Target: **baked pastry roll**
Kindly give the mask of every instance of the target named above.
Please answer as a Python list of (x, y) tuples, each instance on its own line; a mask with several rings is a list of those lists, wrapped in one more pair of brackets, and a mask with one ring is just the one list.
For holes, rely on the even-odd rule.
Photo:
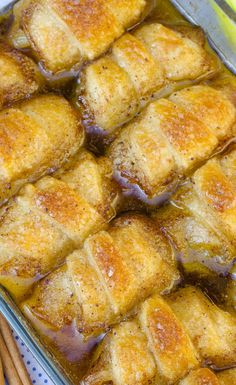
[(234, 384), (236, 381), (236, 369), (231, 369), (229, 370), (225, 370), (221, 372), (220, 371), (217, 375), (219, 382), (220, 385), (227, 385)]
[(173, 185), (181, 178), (187, 175), (203, 161), (210, 157), (215, 150), (225, 141), (235, 135), (235, 125), (236, 113), (235, 106), (223, 92), (205, 85), (197, 85), (177, 92), (166, 99), (161, 99), (152, 103), (134, 120), (122, 129), (117, 138), (112, 144), (108, 153), (113, 162), (115, 175), (123, 185), (133, 186), (134, 193), (137, 188), (141, 191), (140, 197), (144, 199), (151, 199), (162, 192), (173, 189)]
[(205, 49), (203, 44), (198, 43), (187, 36), (157, 23), (151, 23), (140, 27), (132, 34), (126, 34), (114, 43), (110, 53), (87, 66), (81, 73), (77, 90), (77, 99), (82, 108), (88, 129), (94, 131), (94, 126), (104, 134), (111, 134), (120, 126), (134, 117), (151, 98), (166, 94), (184, 82), (185, 85), (209, 76), (216, 71), (216, 65)]
[[(178, 190), (171, 200), (171, 204), (156, 212), (154, 215), (160, 226), (168, 233), (176, 247), (185, 270), (187, 273), (200, 274), (203, 278), (211, 276), (213, 272), (222, 275), (228, 273), (231, 268), (235, 258), (236, 248), (236, 175), (236, 148), (234, 146), (225, 153), (209, 160), (207, 163), (196, 171), (188, 182)], [(232, 295), (234, 284), (232, 280)]]
[[(38, 283), (32, 295), (22, 306), (25, 312), (30, 318), (35, 317), (47, 323), (49, 327), (59, 329), (75, 318), (79, 330), (86, 334), (97, 333), (121, 319), (137, 305), (142, 300), (155, 291), (160, 292), (170, 290), (177, 281), (179, 277), (172, 248), (161, 232), (150, 219), (142, 215), (130, 213), (115, 220), (107, 231), (101, 231), (90, 237), (85, 241), (83, 248), (76, 251), (67, 258), (66, 265), (59, 268)], [(64, 308), (61, 304), (70, 303), (70, 310)], [(55, 306), (53, 312), (48, 304), (52, 302)]]
[(121, 36), (125, 29), (138, 22), (147, 4), (147, 0), (120, 0), (116, 1), (112, 0), (85, 0), (79, 1), (69, 0), (52, 0), (28, 1), (26, 0), (21, 7), (20, 12), (21, 14), (20, 23), (23, 27), (23, 30), (33, 51), (42, 63), (45, 69), (54, 73), (61, 71), (68, 70), (76, 64), (81, 64), (87, 60), (92, 60), (106, 51), (114, 40)]
[(215, 373), (207, 368), (200, 368), (190, 372), (184, 379), (179, 382), (179, 385), (205, 385), (203, 384), (212, 385), (220, 385), (220, 384)]
[(199, 289), (190, 286), (179, 290), (168, 297), (167, 301), (176, 315), (183, 325), (194, 345), (201, 357), (208, 365), (212, 365), (218, 368), (223, 368), (229, 366), (235, 365), (236, 359), (235, 353), (236, 345), (236, 317), (230, 313), (223, 310), (211, 302)]
[(78, 115), (66, 100), (62, 97), (54, 95), (46, 95), (37, 97), (0, 112), (0, 155), (1, 159), (0, 182), (0, 202), (2, 203), (16, 192), (23, 185), (28, 181), (34, 181), (46, 173), (54, 171), (78, 151), (82, 144), (84, 139), (84, 133)]
[(0, 266), (0, 281), (18, 301), (28, 291), (32, 284), (64, 261), (66, 256), (81, 245), (86, 237), (104, 227), (107, 221), (115, 216), (115, 207), (118, 196), (118, 191), (115, 183), (111, 179), (111, 166), (109, 161), (102, 158), (98, 160), (88, 152), (82, 151), (75, 160), (72, 168), (55, 176), (47, 176), (39, 180), (35, 185), (29, 184), (22, 189), (17, 197), (2, 208), (0, 228), (0, 247), (1, 251)]
[(36, 65), (33, 60), (29, 58), (25, 55), (19, 51), (10, 47), (6, 44), (0, 41), (0, 76), (1, 80), (0, 87), (0, 109), (21, 99), (26, 98), (37, 92), (42, 82), (39, 72)]
[(101, 385), (109, 383), (116, 385), (136, 385), (157, 384), (170, 385), (178, 383), (182, 385), (194, 385), (205, 384), (218, 385), (217, 378), (209, 369), (199, 369), (199, 366), (206, 362), (221, 367), (228, 363), (231, 365), (235, 365), (236, 325), (236, 318), (216, 306), (198, 289), (191, 287), (186, 287), (162, 299), (159, 295), (152, 296), (141, 305), (137, 315), (134, 319), (121, 323), (110, 331), (106, 336), (95, 353), (92, 365), (85, 378), (81, 381), (81, 385)]

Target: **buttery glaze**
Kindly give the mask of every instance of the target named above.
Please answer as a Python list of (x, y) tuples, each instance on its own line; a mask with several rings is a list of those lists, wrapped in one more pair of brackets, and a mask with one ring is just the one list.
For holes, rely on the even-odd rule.
[[(78, 330), (78, 325), (75, 325), (75, 320), (80, 314), (81, 308), (79, 307), (71, 285), (71, 281), (67, 274), (67, 265), (63, 265), (54, 271), (54, 272), (49, 274), (44, 280), (40, 281), (40, 285), (35, 289), (33, 296), (31, 296), (21, 305), (24, 309), (25, 313), (32, 322), (32, 323), (41, 336), (42, 339), (48, 348), (62, 364), (76, 384), (83, 375), (89, 376), (85, 374), (91, 360), (91, 354), (94, 350), (95, 346), (103, 339), (104, 333), (97, 337), (91, 337), (85, 340), (84, 341), (82, 335)], [(213, 237), (210, 231), (208, 233), (210, 237), (210, 244), (212, 240), (212, 245), (210, 245), (208, 250), (210, 255), (220, 254), (223, 258), (223, 266), (213, 259), (213, 261), (210, 266), (210, 258), (206, 257), (208, 259), (207, 270), (205, 267), (205, 260), (202, 265), (198, 262), (202, 257), (201, 250), (201, 246), (197, 262), (195, 265), (196, 259), (191, 262), (183, 260), (180, 249), (177, 249), (173, 233), (173, 238), (169, 237), (168, 231), (164, 228), (160, 226), (160, 227), (164, 233), (164, 237), (169, 247), (175, 252), (179, 259), (183, 263), (185, 279), (182, 283), (189, 282), (189, 277), (196, 285), (200, 284), (204, 287), (205, 293), (206, 291), (211, 294), (209, 295), (222, 305), (225, 299), (219, 294), (218, 290), (220, 287), (220, 290), (227, 288), (229, 309), (231, 312), (235, 304), (235, 296), (236, 288), (234, 278), (234, 270), (231, 271), (231, 280), (226, 280), (225, 275), (230, 271), (230, 264), (233, 259), (233, 246), (228, 240), (229, 236), (227, 230), (225, 239), (219, 236), (219, 239), (214, 243), (217, 237)], [(182, 385), (196, 385), (196, 380), (200, 383), (214, 385), (225, 385), (232, 384), (235, 379), (235, 369), (228, 370), (215, 374), (211, 371), (207, 369), (196, 369), (199, 361), (199, 346), (193, 346), (192, 338), (194, 338), (191, 328), (188, 329), (188, 320), (182, 319), (184, 305), (181, 301), (181, 295), (179, 299), (180, 303), (180, 307), (175, 310), (177, 318), (173, 314), (173, 309), (167, 308), (171, 302), (171, 295), (170, 297), (170, 303), (167, 296), (163, 298), (167, 299), (168, 305), (164, 303), (163, 308), (168, 309), (167, 313), (171, 314), (170, 318), (183, 335), (185, 335), (185, 340), (188, 340), (187, 346), (188, 344), (190, 354), (187, 358), (187, 362), (183, 362), (183, 367), (179, 368), (180, 372), (182, 370), (181, 374), (173, 370), (172, 372), (164, 371), (160, 374), (164, 378), (169, 378), (182, 379), (180, 383)], [(65, 86), (65, 80), (72, 79), (78, 76), (80, 70), (76, 65), (70, 70), (66, 72), (63, 64), (57, 62), (55, 67), (50, 58), (43, 57), (42, 53), (38, 51), (37, 59), (41, 60), (45, 67), (39, 65), (42, 77), (37, 75), (35, 79), (35, 89), (32, 88), (25, 91), (24, 95), (10, 93), (6, 96), (11, 95), (12, 99), (5, 103), (11, 103), (17, 99), (13, 99), (19, 95), (19, 99), (26, 96), (30, 96), (31, 93), (40, 91), (40, 88), (44, 82), (48, 84), (49, 89), (56, 89), (67, 97), (71, 97), (74, 85), (67, 81)], [(201, 47), (205, 44), (202, 32), (197, 28), (192, 28), (179, 14), (174, 8), (170, 6), (169, 2), (163, 0), (158, 3), (158, 7), (153, 11), (148, 21), (147, 26), (152, 23), (163, 23), (164, 26), (173, 30), (188, 38)], [(225, 341), (224, 333), (231, 321), (231, 315), (225, 315), (219, 308), (214, 307), (211, 312), (206, 311), (207, 316), (211, 317), (210, 314), (219, 314), (224, 319), (223, 324), (225, 323), (225, 330), (222, 330), (222, 340), (217, 337), (214, 347), (216, 355), (218, 348), (221, 352), (221, 356), (223, 350), (223, 362), (219, 362), (217, 357), (215, 358), (211, 356), (210, 346), (206, 344), (201, 350), (200, 355), (208, 365), (213, 363), (213, 369), (218, 368), (225, 368), (225, 366), (234, 366), (236, 362), (233, 362), (231, 354), (235, 354), (235, 348), (233, 344), (236, 335), (233, 335), (230, 341), (231, 334), (229, 337), (229, 341)], [(131, 320), (121, 324), (121, 326), (117, 326), (118, 329), (123, 327), (130, 327), (130, 331), (134, 336), (136, 338), (141, 341), (141, 349), (143, 355), (143, 352), (147, 353), (147, 363), (146, 368), (151, 377), (155, 375), (156, 365), (153, 360), (153, 356), (150, 356), (150, 352), (147, 348), (147, 344), (146, 337), (137, 325), (137, 314), (140, 320), (139, 311), (140, 311), (138, 307), (134, 307), (131, 312), (132, 313), (124, 314), (121, 310), (119, 315), (121, 319), (131, 318)], [(219, 76), (214, 77), (209, 81), (206, 82), (209, 86), (219, 90), (219, 92), (224, 94), (224, 98), (227, 97), (231, 103), (235, 105), (236, 99), (236, 94), (234, 84), (232, 89), (232, 84), (234, 81), (232, 77), (225, 69)], [(141, 207), (142, 211), (149, 211), (149, 206), (142, 205), (131, 198), (135, 195), (145, 199), (148, 204), (150, 203), (150, 195), (144, 193), (137, 184), (136, 186), (139, 190), (139, 194), (134, 193), (133, 187), (136, 180), (132, 179), (131, 182), (131, 190), (129, 190), (130, 185), (126, 182), (123, 192), (124, 199), (121, 207), (115, 203), (114, 204), (118, 209), (123, 210), (130, 209), (132, 210)], [(92, 131), (92, 140), (89, 145), (96, 153), (100, 150), (103, 151), (103, 144), (99, 147), (103, 139), (101, 132), (100, 127), (95, 124), (94, 118), (88, 108), (86, 111), (82, 108), (84, 116), (84, 123), (88, 132)], [(24, 51), (27, 55), (24, 60), (29, 61), (28, 56), (31, 58), (35, 56), (29, 50), (29, 41), (26, 36), (19, 27), (13, 24), (8, 35), (9, 40), (16, 42), (16, 48), (24, 48)], [(196, 302), (200, 303), (200, 307), (206, 309), (202, 303), (207, 303), (207, 308), (213, 306), (207, 302), (208, 300), (200, 292), (200, 295), (196, 289), (192, 289), (194, 296), (192, 293), (188, 296), (183, 296), (184, 299), (189, 301), (189, 312), (192, 318), (194, 313), (197, 317), (199, 315), (197, 306), (194, 306), (194, 302), (197, 296)], [(79, 176), (79, 182), (77, 186), (73, 185), (73, 189), (78, 188), (82, 197), (85, 195), (90, 204), (91, 204), (96, 194), (93, 193), (94, 184), (91, 188), (89, 183), (86, 191), (82, 191), (82, 186), (87, 186), (84, 183), (85, 173), (80, 181), (81, 173)], [(186, 82), (187, 81), (175, 82), (167, 87), (162, 95), (163, 89), (156, 97), (166, 96), (170, 94), (174, 91), (182, 88), (193, 84), (193, 80)], [(44, 3), (40, 1), (39, 7), (34, 7), (30, 10), (30, 14), (25, 16), (25, 29), (29, 37), (32, 29), (31, 17), (34, 12), (39, 10), (42, 14), (46, 11), (40, 6)], [(94, 360), (96, 363), (96, 357), (101, 354), (107, 356), (106, 355), (106, 351), (110, 349), (109, 345), (115, 330), (112, 330), (105, 339), (105, 342), (101, 344), (97, 352), (95, 353)], [(174, 95), (169, 99), (173, 98), (173, 102), (177, 104), (183, 105), (185, 109), (191, 108), (191, 111), (194, 107), (194, 103), (188, 105), (188, 99), (185, 104), (184, 92), (181, 94)], [(226, 117), (230, 120), (231, 113), (226, 113), (222, 119), (219, 117), (221, 116), (220, 111), (217, 111), (217, 117), (222, 123), (220, 131), (215, 135), (227, 140), (227, 136), (224, 138), (225, 133), (223, 123), (225, 122), (224, 117)], [(212, 65), (214, 69), (213, 73), (210, 70), (210, 76), (219, 71), (219, 63), (216, 59), (212, 57), (212, 53), (206, 44), (205, 48), (210, 54), (212, 58), (210, 62), (210, 66)], [(20, 285), (24, 294), (34, 282), (35, 278), (31, 278), (28, 280), (24, 278), (20, 283)], [(176, 182), (174, 178), (172, 183), (170, 184), (168, 194), (156, 199), (163, 201), (167, 199), (173, 192), (176, 187)], [(104, 372), (105, 378), (105, 382), (100, 382), (100, 376), (96, 383), (112, 384), (112, 375), (109, 370)], [(81, 60), (81, 54), (79, 50), (73, 58), (73, 64), (71, 61), (70, 55), (68, 55), (69, 60), (67, 68), (74, 64), (74, 60), (76, 57), (76, 62)], [(71, 164), (70, 162), (65, 170), (56, 174), (56, 178), (60, 181), (64, 173), (70, 170)], [(45, 203), (44, 208), (46, 212), (52, 210), (51, 213), (56, 208), (52, 205), (48, 205), (49, 201), (42, 201)], [(48, 314), (45, 308), (47, 301), (51, 301), (52, 307), (55, 311), (51, 310), (51, 314)], [(216, 146), (212, 145), (213, 150), (206, 154), (206, 158), (221, 150)], [(182, 213), (184, 207), (173, 199), (172, 201), (174, 209), (177, 206)], [(82, 384), (94, 384), (94, 372), (91, 377)], [(101, 211), (101, 208), (108, 211), (113, 208), (109, 207), (104, 208), (103, 204), (97, 206), (96, 210)], [(201, 118), (207, 121), (206, 123), (209, 124), (210, 119), (208, 120), (209, 116), (202, 114), (205, 111), (201, 111)], [(213, 339), (217, 334), (215, 331), (215, 324), (210, 324), (210, 320), (206, 327), (206, 328), (211, 325), (213, 329)], [(52, 71), (62, 71), (55, 76), (51, 73), (45, 70), (46, 67)], [(108, 190), (104, 201), (103, 202), (107, 201), (107, 197), (109, 194), (110, 183), (104, 187)], [(11, 287), (16, 293), (19, 289), (18, 282), (15, 288), (11, 283)], [(228, 333), (234, 333), (235, 327), (234, 321), (232, 321), (232, 328)], [(14, 267), (13, 270), (3, 271), (3, 275), (6, 273), (15, 274)], [(73, 263), (74, 255), (68, 259), (68, 265)], [(182, 325), (186, 321), (185, 328), (187, 331), (187, 337), (185, 332), (181, 331), (183, 329)], [(53, 326), (53, 318), (50, 320), (52, 314), (59, 316), (55, 318), (55, 323)], [(81, 322), (82, 318), (81, 317), (79, 327), (82, 332), (84, 326)], [(173, 341), (169, 341), (166, 341), (167, 345), (170, 346), (170, 352)], [(178, 299), (179, 290), (176, 294), (172, 294), (173, 298)], [(128, 357), (132, 352), (129, 345), (127, 352)], [(227, 350), (227, 355), (224, 355), (224, 347), (228, 344)], [(111, 177), (111, 173), (110, 170), (106, 176), (107, 180)], [(116, 194), (112, 188), (112, 197), (114, 198)], [(120, 343), (117, 338), (113, 346)], [(101, 187), (101, 181), (98, 177), (98, 185)], [(109, 234), (109, 228), (102, 234)], [(9, 285), (8, 277), (5, 282), (6, 286)], [(187, 376), (187, 368), (192, 369)], [(195, 80), (198, 82), (201, 80), (201, 76)], [(70, 182), (74, 184), (74, 175)], [(184, 96), (178, 100), (178, 95), (182, 95)], [(223, 139), (222, 149), (226, 143)], [(162, 301), (159, 297), (154, 296), (157, 300)], [(31, 45), (35, 38), (35, 34), (31, 41)], [(19, 67), (19, 71), (23, 71), (23, 67)], [(124, 380), (126, 385), (130, 384), (128, 381)], [(96, 55), (92, 50), (89, 54)], [(143, 100), (142, 109), (145, 104), (145, 100)], [(42, 181), (40, 181), (38, 186), (42, 186)], [(145, 302), (141, 307), (145, 307), (147, 302)], [(196, 165), (197, 168), (201, 163), (200, 161)], [(24, 72), (18, 76), (25, 76)], [(50, 290), (50, 286), (52, 283), (52, 293)], [(45, 321), (52, 321), (50, 325)], [(198, 109), (194, 110), (197, 116)], [(159, 382), (154, 382), (153, 385), (159, 384)], [(136, 115), (138, 109), (132, 114)], [(54, 302), (52, 294), (54, 294), (57, 293), (54, 297)], [(154, 205), (157, 203), (154, 197)], [(159, 216), (155, 214), (155, 220)], [(108, 277), (112, 273), (108, 271)], [(142, 320), (143, 324), (145, 324), (146, 320)], [(106, 323), (105, 327), (106, 331), (108, 326)], [(102, 365), (106, 363), (102, 359)], [(131, 199), (127, 198), (130, 193)], [(16, 67), (12, 70), (18, 71)], [(109, 216), (110, 220), (114, 214)], [(120, 240), (116, 239), (118, 245)], [(186, 290), (190, 292), (191, 292), (191, 288)], [(103, 348), (105, 344), (105, 349), (103, 354)], [(116, 134), (119, 136), (119, 129)], [(222, 231), (221, 226), (218, 232)], [(15, 67), (19, 63), (14, 63)], [(166, 227), (168, 224), (168, 219), (166, 222)], [(199, 226), (195, 222), (194, 226)], [(197, 274), (194, 276), (193, 270)], [(57, 305), (61, 305), (59, 310)], [(220, 274), (224, 277), (219, 278)], [(136, 358), (135, 351), (133, 356)], [(139, 362), (137, 362), (137, 367), (138, 369)], [(83, 79), (83, 73), (80, 78)], [(150, 285), (150, 291), (148, 293), (152, 292)], [(179, 351), (181, 352), (181, 343)], [(175, 212), (174, 219), (177, 215)], [(57, 220), (62, 219), (64, 218), (57, 218)], [(72, 249), (75, 248), (73, 243)], [(197, 327), (196, 334), (199, 330)], [(98, 187), (97, 191), (101, 191)], [(53, 214), (57, 214), (56, 210)], [(176, 279), (178, 274), (177, 272), (175, 279)], [(213, 273), (213, 277), (212, 279), (211, 273)], [(137, 286), (138, 279), (137, 278), (136, 285)], [(210, 284), (214, 281), (214, 285)], [(62, 286), (64, 282), (66, 286)], [(37, 293), (41, 294), (37, 297)], [(134, 315), (136, 319), (132, 319)], [(59, 322), (59, 329), (57, 323), (57, 322)], [(47, 53), (50, 57), (50, 52)], [(234, 177), (231, 174), (230, 178)], [(67, 184), (70, 178), (68, 177)], [(148, 336), (148, 329), (146, 329), (147, 333)], [(215, 126), (211, 128), (214, 130)], [(16, 205), (14, 201), (13, 206)], [(173, 210), (171, 208), (166, 210)], [(164, 317), (165, 320), (169, 318)], [(206, 333), (203, 337), (207, 335), (207, 331)], [(95, 372), (95, 379), (97, 374)], [(204, 79), (207, 80), (208, 76)], [(97, 137), (94, 133), (98, 134)], [(35, 298), (37, 301), (34, 303)], [(155, 337), (154, 335), (149, 338)], [(182, 377), (186, 374), (185, 378)], [(92, 62), (91, 66), (94, 66)], [(160, 213), (160, 219), (162, 214)], [(208, 285), (205, 285), (206, 281)], [(186, 308), (184, 312), (186, 314)], [(63, 324), (64, 320), (66, 324)], [(223, 339), (224, 343), (221, 343)], [(125, 360), (123, 364), (126, 364)], [(167, 377), (169, 376), (175, 376), (173, 377)], [(112, 42), (113, 38), (109, 44)], [(97, 60), (102, 60), (105, 58)], [(36, 188), (32, 186), (31, 188)], [(103, 331), (104, 324), (102, 328)], [(39, 279), (41, 276), (38, 276)], [(66, 308), (67, 314), (65, 311)], [(80, 93), (81, 88), (79, 90)], [(127, 309), (125, 309), (125, 313)], [(143, 375), (140, 371), (141, 375)], [(103, 377), (101, 377), (102, 381)], [(105, 142), (106, 144), (106, 137)]]

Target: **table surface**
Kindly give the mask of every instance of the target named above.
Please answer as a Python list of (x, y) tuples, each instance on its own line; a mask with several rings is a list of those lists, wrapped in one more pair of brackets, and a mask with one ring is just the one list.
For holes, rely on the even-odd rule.
[(23, 359), (25, 363), (25, 365), (28, 371), (33, 384), (36, 385), (55, 385), (46, 374), (39, 365), (27, 347), (15, 333), (13, 332), (14, 337), (21, 353)]

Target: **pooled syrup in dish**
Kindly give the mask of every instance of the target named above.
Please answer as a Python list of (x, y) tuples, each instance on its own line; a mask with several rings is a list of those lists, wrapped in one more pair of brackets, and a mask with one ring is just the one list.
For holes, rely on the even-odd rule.
[[(30, 313), (27, 315), (41, 339), (49, 351), (61, 365), (73, 382), (77, 383), (83, 375), (91, 362), (92, 354), (96, 345), (104, 337), (104, 333), (95, 338), (89, 338), (85, 340), (76, 328), (75, 321), (71, 324), (58, 331), (52, 329)], [(123, 205), (120, 211), (133, 210), (142, 210), (146, 213), (169, 200), (170, 197), (176, 189), (177, 185), (175, 182), (170, 189), (159, 196), (155, 197), (150, 200), (137, 186), (130, 186), (124, 182)], [(143, 18), (149, 15), (145, 22), (149, 22), (158, 21), (165, 24), (174, 26), (177, 30), (188, 29), (190, 25), (171, 4), (169, 0), (148, 0), (148, 5), (143, 15)], [(45, 71), (41, 64), (39, 64), (40, 71), (46, 82), (46, 89), (50, 91), (55, 91), (61, 93), (73, 102), (76, 98), (74, 94), (74, 85), (76, 79), (80, 73), (81, 69), (80, 65), (76, 66), (69, 71), (64, 71), (53, 76), (49, 73)], [(214, 274), (212, 280), (204, 281), (204, 276), (201, 280), (198, 275), (190, 274), (182, 283), (192, 283), (196, 285), (201, 285), (208, 295), (220, 304), (222, 302), (221, 293), (225, 287), (227, 281), (225, 276), (218, 277)], [(95, 134), (100, 130), (94, 123), (88, 111), (84, 124), (87, 132), (92, 134), (93, 140), (89, 143), (91, 151), (100, 154), (104, 151), (104, 144), (101, 139), (101, 131), (94, 141)], [(222, 66), (222, 74), (218, 77), (209, 81), (216, 85), (228, 87), (230, 80), (230, 73)], [(9, 24), (6, 18), (0, 19), (0, 23), (2, 22), (2, 30), (0, 25), (0, 37)], [(195, 39), (201, 38), (201, 31), (197, 28), (193, 28)], [(158, 97), (169, 95), (173, 90), (171, 86)], [(25, 48), (23, 51), (30, 56), (32, 56), (29, 49)], [(219, 151), (224, 151), (230, 143), (226, 143)], [(105, 147), (110, 139), (104, 135)], [(211, 271), (217, 271), (217, 266), (211, 265)], [(181, 89), (191, 83), (178, 85)], [(177, 259), (181, 261), (181, 256), (176, 252)], [(235, 275), (231, 274), (230, 278), (235, 280)], [(233, 101), (236, 103), (236, 93)], [(116, 175), (118, 180), (120, 175)], [(211, 51), (210, 47), (206, 48)], [(156, 7), (153, 6), (157, 3)]]
[(40, 336), (40, 339), (49, 351), (57, 360), (70, 379), (76, 383), (85, 373), (88, 368), (91, 361), (91, 355), (98, 343), (101, 341), (105, 334), (104, 333), (96, 337), (86, 339), (81, 335), (77, 329), (74, 321), (69, 325), (58, 331), (53, 330), (48, 327), (31, 313), (26, 312), (27, 316)]

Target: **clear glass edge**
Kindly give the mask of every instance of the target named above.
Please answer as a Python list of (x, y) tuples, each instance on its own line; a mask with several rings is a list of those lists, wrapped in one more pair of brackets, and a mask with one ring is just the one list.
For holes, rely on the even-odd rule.
[(20, 310), (8, 293), (7, 290), (0, 285), (0, 311), (17, 334), (22, 340), (33, 355), (39, 364), (53, 382), (57, 385), (73, 385), (73, 384), (66, 375), (60, 365), (46, 349), (34, 330), (21, 312)]
[[(206, 34), (208, 38), (209, 43), (211, 46), (216, 52), (222, 61), (229, 70), (236, 75), (236, 61), (229, 60), (228, 56), (227, 58), (227, 53), (222, 51), (215, 42), (213, 38), (210, 35), (208, 31), (205, 31)], [(193, 14), (187, 10), (183, 4), (183, 2), (179, 0), (170, 0), (171, 2), (176, 8), (188, 21), (194, 25), (199, 25), (196, 15)], [(213, 0), (217, 6), (218, 6), (228, 19), (236, 25), (236, 13), (226, 1), (222, 0)], [(222, 32), (224, 33), (223, 29)]]

